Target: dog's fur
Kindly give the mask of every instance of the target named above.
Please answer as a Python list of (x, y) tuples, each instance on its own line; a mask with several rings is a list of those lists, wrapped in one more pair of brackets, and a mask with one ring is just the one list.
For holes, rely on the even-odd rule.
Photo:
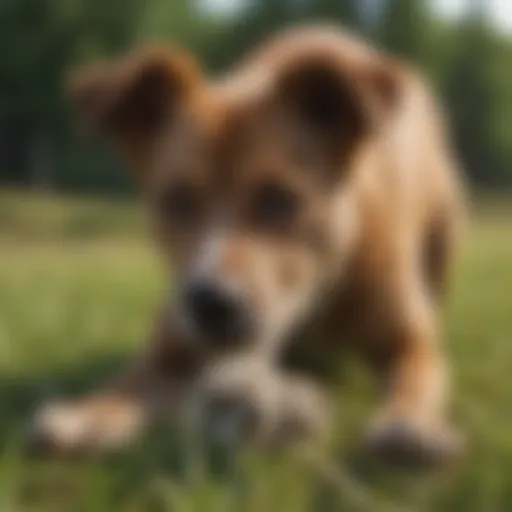
[[(418, 72), (338, 29), (316, 28), (293, 29), (268, 42), (227, 76), (217, 81), (207, 81), (189, 55), (165, 48), (149, 48), (122, 61), (103, 63), (76, 76), (71, 88), (82, 129), (107, 133), (153, 207), (158, 244), (168, 257), (178, 295), (173, 308), (166, 307), (146, 355), (108, 389), (78, 403), (45, 409), (39, 418), (38, 432), (63, 450), (107, 448), (128, 440), (159, 410), (184, 397), (219, 351), (196, 331), (183, 305), (182, 292), (190, 281), (206, 276), (238, 292), (258, 326), (226, 353), (295, 367), (305, 374), (314, 372), (312, 361), (331, 361), (343, 347), (351, 347), (367, 358), (381, 381), (384, 398), (370, 429), (369, 442), (379, 453), (410, 458), (432, 451), (436, 439), (444, 452), (451, 449), (444, 416), (447, 390), (447, 371), (440, 341), (439, 311), (460, 215), (462, 187), (435, 100)], [(264, 202), (269, 186), (275, 202)]]

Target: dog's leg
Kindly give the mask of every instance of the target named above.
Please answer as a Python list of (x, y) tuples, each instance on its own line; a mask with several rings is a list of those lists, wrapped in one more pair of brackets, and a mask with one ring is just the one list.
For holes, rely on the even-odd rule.
[(90, 454), (117, 450), (132, 442), (144, 428), (158, 417), (170, 411), (188, 386), (199, 366), (201, 357), (196, 350), (173, 336), (172, 328), (162, 321), (144, 356), (101, 390), (88, 397), (71, 402), (51, 403), (42, 406), (37, 413), (31, 433), (30, 445), (35, 450), (68, 454)]
[(376, 453), (397, 464), (426, 465), (441, 462), (456, 455), (460, 449), (460, 441), (446, 423), (444, 418), (447, 393), (447, 372), (446, 363), (438, 341), (436, 309), (427, 295), (417, 289), (414, 293), (408, 294), (398, 315), (397, 325), (393, 331), (392, 340), (385, 344), (391, 348), (387, 357), (378, 365), (380, 378), (384, 381), (385, 399), (371, 427), (368, 440), (370, 448)]

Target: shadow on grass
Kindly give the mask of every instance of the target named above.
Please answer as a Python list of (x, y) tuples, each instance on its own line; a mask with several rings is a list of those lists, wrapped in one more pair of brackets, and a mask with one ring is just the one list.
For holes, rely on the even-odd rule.
[[(5, 481), (4, 486), (0, 485), (0, 497), (6, 492), (5, 485), (10, 494), (15, 487), (16, 505), (57, 507), (62, 505), (68, 511), (67, 501), (72, 494), (72, 510), (81, 510), (86, 494), (98, 494), (98, 501), (108, 508), (126, 502), (127, 498), (146, 488), (156, 476), (165, 476), (173, 480), (184, 480), (184, 454), (175, 435), (166, 427), (155, 427), (138, 442), (124, 452), (113, 456), (90, 459), (61, 460), (33, 456), (27, 448), (31, 422), (35, 411), (45, 401), (56, 397), (69, 398), (82, 396), (96, 389), (115, 374), (127, 361), (121, 357), (111, 357), (98, 360), (90, 360), (64, 371), (47, 373), (17, 378), (3, 378), (0, 387), (0, 474), (4, 469), (12, 475), (17, 471), (17, 479), (10, 484)], [(144, 499), (153, 499), (147, 494)]]

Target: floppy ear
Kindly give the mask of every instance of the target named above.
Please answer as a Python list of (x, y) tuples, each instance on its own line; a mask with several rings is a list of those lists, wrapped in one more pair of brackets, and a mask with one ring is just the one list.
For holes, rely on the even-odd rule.
[(110, 136), (123, 157), (131, 164), (137, 166), (144, 165), (144, 160), (153, 140), (171, 119), (179, 107), (197, 88), (201, 81), (200, 73), (195, 64), (188, 55), (166, 48), (155, 47), (146, 49), (123, 60), (97, 64), (77, 72), (70, 80), (69, 92), (76, 114), (79, 129), (87, 134), (101, 133)]
[(351, 148), (360, 138), (378, 128), (392, 111), (400, 95), (398, 77), (393, 66), (383, 60), (372, 63), (357, 64), (344, 62), (337, 54), (327, 51), (316, 51), (305, 55), (296, 56), (281, 69), (277, 81), (277, 91), (281, 102), (294, 112), (295, 117), (315, 140), (330, 162), (338, 166), (342, 166), (344, 157), (348, 156)]

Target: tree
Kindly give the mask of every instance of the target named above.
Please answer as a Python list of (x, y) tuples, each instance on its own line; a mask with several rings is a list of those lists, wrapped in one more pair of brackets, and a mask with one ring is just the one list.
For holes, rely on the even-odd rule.
[(431, 21), (431, 15), (428, 4), (423, 0), (386, 0), (381, 11), (381, 17), (379, 33), (380, 39), (386, 48), (392, 52), (400, 56), (416, 62), (423, 62), (428, 51), (428, 32)]
[[(145, 4), (140, 0), (89, 0), (85, 2), (77, 0), (18, 0), (3, 4), (0, 14), (0, 47), (9, 49), (1, 54), (2, 86), (0, 109), (0, 130), (11, 143), (0, 145), (5, 149), (0, 155), (1, 169), (9, 167), (8, 178), (13, 181), (38, 185), (51, 183), (55, 178), (60, 140), (65, 132), (65, 103), (63, 99), (63, 82), (68, 69), (80, 58), (116, 51), (125, 46), (130, 39), (141, 8)], [(9, 155), (9, 148), (11, 144), (21, 150)]]
[(489, 22), (486, 4), (483, 0), (473, 0), (467, 13), (459, 35), (460, 45), (447, 85), (447, 98), (452, 114), (457, 145), (467, 171), (474, 180), (484, 184), (489, 184), (496, 180), (499, 166), (496, 156), (494, 136), (496, 123), (496, 112), (494, 108), (497, 103), (494, 91), (495, 83), (490, 72), (492, 62), (494, 58), (494, 39)]
[(307, 4), (305, 11), (307, 16), (315, 19), (326, 20), (330, 22), (340, 22), (347, 26), (355, 28), (360, 26), (360, 11), (359, 13), (360, 3), (356, 0), (311, 0), (308, 2), (304, 2)]

